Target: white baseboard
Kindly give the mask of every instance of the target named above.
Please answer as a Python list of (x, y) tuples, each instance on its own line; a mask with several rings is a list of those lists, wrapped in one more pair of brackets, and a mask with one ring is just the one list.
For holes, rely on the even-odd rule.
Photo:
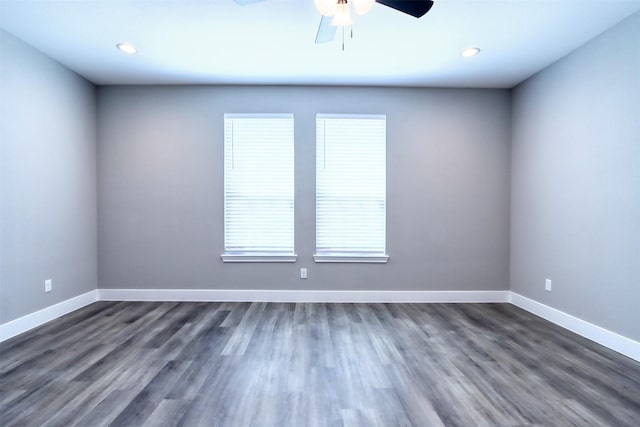
[(167, 289), (97, 289), (67, 300), (9, 322), (0, 325), (0, 342), (27, 331), (97, 301), (187, 301), (210, 302), (244, 302), (248, 301), (269, 302), (324, 302), (347, 303), (510, 303), (635, 360), (640, 362), (640, 343), (636, 341), (613, 332), (511, 291), (336, 291), (302, 290), (229, 290), (193, 289), (189, 290)]
[(525, 310), (595, 342), (635, 360), (640, 362), (640, 342), (634, 340), (623, 336), (573, 316), (549, 306), (523, 296), (515, 292), (511, 292), (511, 303)]
[(0, 325), (0, 342), (4, 341), (15, 336), (48, 322), (64, 315), (72, 312), (92, 303), (98, 301), (98, 291), (94, 290), (74, 297), (51, 306)]
[(166, 289), (99, 289), (100, 300), (113, 301), (191, 301), (214, 302), (242, 302), (247, 301), (270, 302), (320, 302), (353, 303), (475, 303), (509, 302), (509, 291), (349, 291), (289, 290), (202, 290), (193, 289), (189, 290)]

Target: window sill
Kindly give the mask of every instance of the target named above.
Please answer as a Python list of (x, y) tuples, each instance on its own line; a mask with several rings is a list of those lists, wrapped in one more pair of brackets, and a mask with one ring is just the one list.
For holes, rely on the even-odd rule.
[(387, 263), (389, 259), (388, 255), (345, 254), (344, 254), (314, 254), (314, 261), (317, 263)]
[(247, 253), (245, 254), (222, 254), (221, 258), (224, 263), (292, 263), (297, 261), (297, 254), (284, 255), (280, 254), (255, 254)]

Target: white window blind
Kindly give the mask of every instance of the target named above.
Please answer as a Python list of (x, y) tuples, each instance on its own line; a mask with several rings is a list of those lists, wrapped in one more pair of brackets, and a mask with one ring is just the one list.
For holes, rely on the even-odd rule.
[(316, 122), (316, 248), (315, 260), (319, 262), (386, 262), (388, 258), (386, 252), (386, 115), (334, 115), (318, 114)]
[(225, 252), (222, 257), (224, 261), (295, 261), (294, 252), (294, 120), (292, 114), (269, 114), (249, 115), (225, 114), (224, 121), (224, 238)]

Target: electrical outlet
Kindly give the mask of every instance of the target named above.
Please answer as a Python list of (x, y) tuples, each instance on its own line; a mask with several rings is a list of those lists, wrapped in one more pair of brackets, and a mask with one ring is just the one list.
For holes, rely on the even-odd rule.
[(301, 268), (300, 271), (300, 278), (302, 279), (306, 279), (308, 277), (307, 274), (307, 268)]
[(552, 280), (550, 279), (545, 279), (545, 290), (547, 291), (551, 291), (552, 289)]
[(51, 292), (52, 290), (52, 279), (46, 279), (45, 282), (45, 292)]

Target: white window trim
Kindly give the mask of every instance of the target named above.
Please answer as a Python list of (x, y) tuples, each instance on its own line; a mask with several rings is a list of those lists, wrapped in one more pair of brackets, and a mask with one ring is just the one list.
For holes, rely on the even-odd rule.
[(225, 253), (221, 255), (222, 262), (227, 263), (293, 263), (297, 261), (297, 254), (287, 255), (263, 254), (257, 254), (245, 253), (239, 254)]
[(348, 254), (343, 255), (337, 254), (326, 255), (318, 254), (314, 254), (313, 258), (316, 263), (388, 263), (389, 257), (388, 255), (384, 255)]

